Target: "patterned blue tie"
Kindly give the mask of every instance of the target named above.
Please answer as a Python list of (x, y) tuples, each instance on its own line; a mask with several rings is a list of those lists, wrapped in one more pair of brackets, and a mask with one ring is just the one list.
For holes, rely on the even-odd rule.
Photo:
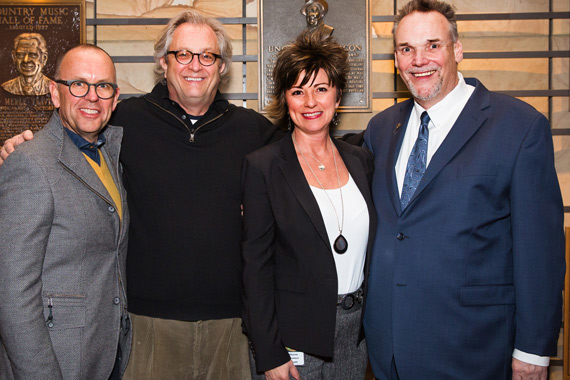
[(426, 111), (421, 114), (421, 123), (417, 139), (410, 154), (406, 170), (401, 197), (401, 210), (405, 209), (416, 190), (417, 187), (426, 170), (427, 155), (427, 151), (429, 132), (428, 127), (430, 119)]

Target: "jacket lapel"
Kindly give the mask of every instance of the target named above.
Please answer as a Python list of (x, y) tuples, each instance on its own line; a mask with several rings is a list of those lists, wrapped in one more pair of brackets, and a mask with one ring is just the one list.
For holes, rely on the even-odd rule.
[(85, 186), (112, 205), (111, 197), (101, 181), (76, 146), (67, 135), (63, 129), (64, 128), (56, 110), (46, 127), (59, 143), (60, 145), (60, 153), (58, 159), (60, 163), (64, 168), (81, 182)]
[(401, 214), (401, 210), (400, 199), (396, 176), (395, 167), (399, 154), (407, 126), (413, 107), (413, 100), (404, 101), (400, 106), (400, 111), (398, 117), (398, 122), (394, 127), (389, 147), (387, 167), (386, 176), (387, 174), (387, 183), (389, 186), (389, 195), (394, 208), (398, 215)]
[(122, 178), (120, 178), (119, 165), (119, 157), (122, 138), (122, 128), (109, 125), (107, 125), (103, 132), (106, 138), (106, 142), (101, 148), (101, 152), (104, 154), (109, 170), (122, 198), (124, 196), (122, 188)]
[(368, 182), (364, 168), (359, 158), (343, 148), (343, 146), (333, 137), (333, 142), (337, 148), (344, 162), (344, 163), (364, 198), (367, 204), (372, 204), (370, 192), (370, 186)]
[(291, 189), (297, 200), (308, 216), (323, 242), (330, 251), (330, 243), (318, 204), (312, 192), (300, 166), (292, 140), (291, 135), (289, 135), (280, 140), (281, 156), (283, 161), (279, 166), (282, 172), (284, 180)]
[(119, 158), (123, 132), (122, 128), (109, 125), (107, 125), (103, 132), (106, 138), (106, 142), (101, 148), (101, 152), (104, 156), (108, 167), (114, 182), (118, 190), (121, 200), (123, 216), (122, 220), (125, 221), (125, 215), (127, 210), (126, 195), (123, 188), (121, 174), (119, 170)]
[[(340, 144), (337, 139), (332, 138), (349, 172), (361, 193), (367, 205), (370, 221), (369, 232), (375, 231), (376, 227), (376, 211), (373, 205), (373, 201), (371, 193), (370, 183), (365, 169), (360, 159), (355, 155), (344, 149), (342, 144)], [(373, 239), (369, 239), (370, 244)]]

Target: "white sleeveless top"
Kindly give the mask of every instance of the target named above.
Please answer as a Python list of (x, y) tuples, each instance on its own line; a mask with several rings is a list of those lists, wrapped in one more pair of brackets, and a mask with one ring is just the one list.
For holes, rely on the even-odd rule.
[[(342, 186), (342, 193), (344, 204), (344, 224), (342, 234), (348, 242), (348, 250), (343, 254), (338, 254), (332, 246), (339, 235), (339, 224), (342, 224), (342, 205), (339, 189), (325, 189), (310, 186), (319, 206), (330, 242), (335, 262), (338, 280), (338, 294), (344, 294), (356, 291), (362, 284), (364, 277), (364, 266), (369, 230), (369, 215), (366, 203), (361, 193), (349, 173), (349, 179), (346, 185)], [(336, 215), (332, 205), (331, 201), (336, 209)]]

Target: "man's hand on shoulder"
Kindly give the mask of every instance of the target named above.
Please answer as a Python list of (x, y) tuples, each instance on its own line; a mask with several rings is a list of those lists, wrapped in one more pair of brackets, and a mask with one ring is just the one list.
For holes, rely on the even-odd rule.
[(512, 369), (513, 373), (512, 380), (547, 380), (548, 374), (548, 367), (541, 366), (535, 365), (521, 361), (517, 359), (513, 358), (512, 361)]
[(7, 157), (15, 150), (16, 146), (20, 144), (25, 141), (33, 139), (34, 135), (30, 130), (27, 130), (6, 140), (0, 151), (0, 165), (2, 165)]

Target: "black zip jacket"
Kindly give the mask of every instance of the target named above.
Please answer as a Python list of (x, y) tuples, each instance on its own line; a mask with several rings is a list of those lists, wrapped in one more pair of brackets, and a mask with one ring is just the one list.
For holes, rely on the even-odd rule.
[(241, 237), (241, 169), (243, 156), (282, 136), (267, 119), (254, 111), (231, 104), (218, 93), (208, 112), (193, 126), (184, 110), (175, 102), (169, 99), (166, 85), (159, 82), (149, 94), (119, 102), (110, 124), (123, 126), (124, 134), (120, 159), (124, 169), (124, 178), (131, 218), (127, 264), (127, 285), (129, 310), (135, 314), (161, 318), (190, 321), (240, 317), (242, 288), (240, 243)]

